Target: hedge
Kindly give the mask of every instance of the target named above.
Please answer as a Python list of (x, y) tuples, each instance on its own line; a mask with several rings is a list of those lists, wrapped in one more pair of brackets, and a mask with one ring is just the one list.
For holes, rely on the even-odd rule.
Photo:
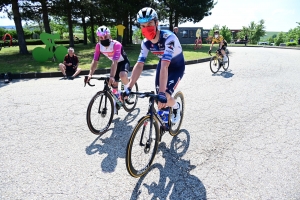
[(298, 44), (295, 42), (287, 42), (286, 45), (289, 46), (296, 46)]

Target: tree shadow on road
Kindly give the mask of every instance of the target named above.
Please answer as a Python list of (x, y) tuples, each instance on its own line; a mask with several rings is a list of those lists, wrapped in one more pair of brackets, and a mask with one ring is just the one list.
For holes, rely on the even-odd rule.
[(86, 154), (91, 155), (96, 153), (100, 154), (104, 154), (108, 155), (102, 160), (101, 167), (102, 171), (110, 173), (114, 172), (117, 165), (118, 158), (125, 158), (125, 150), (127, 145), (127, 141), (129, 140), (132, 129), (132, 126), (128, 126), (129, 123), (134, 120), (138, 115), (140, 109), (135, 109), (130, 113), (128, 113), (124, 119), (116, 118), (113, 120), (114, 128), (110, 128), (107, 132), (103, 134), (98, 136), (90, 145), (86, 147)]
[[(189, 199), (206, 200), (206, 190), (202, 182), (195, 176), (190, 174), (190, 171), (196, 168), (196, 166), (190, 164), (190, 160), (185, 160), (181, 158), (187, 151), (190, 141), (190, 136), (188, 130), (182, 129), (179, 134), (172, 139), (171, 144), (169, 149), (164, 142), (160, 143), (158, 151), (162, 151), (162, 157), (165, 158), (165, 166), (159, 163), (153, 164), (150, 169), (145, 175), (140, 178), (135, 187), (130, 200), (143, 199)], [(154, 176), (150, 174), (158, 171), (160, 175), (158, 181), (153, 181)], [(149, 196), (152, 195), (152, 198)]]

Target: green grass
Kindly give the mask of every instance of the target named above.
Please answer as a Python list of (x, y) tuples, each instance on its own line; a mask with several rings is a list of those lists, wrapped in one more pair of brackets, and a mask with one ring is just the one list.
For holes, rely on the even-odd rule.
[[(8, 72), (15, 73), (21, 73), (44, 72), (55, 72), (60, 71), (58, 66), (59, 62), (54, 62), (50, 59), (45, 62), (38, 62), (34, 60), (31, 54), (33, 49), (39, 46), (44, 48), (46, 45), (28, 45), (27, 48), (30, 54), (28, 55), (23, 55), (19, 54), (19, 47), (9, 47), (3, 48), (0, 52), (0, 73), (4, 73)], [(90, 66), (93, 56), (95, 44), (90, 44), (86, 45), (80, 44), (76, 44), (75, 49), (75, 54), (77, 54), (80, 62), (79, 67), (85, 70), (89, 70)], [(204, 44), (202, 48), (194, 51), (194, 45), (182, 45), (184, 51), (185, 61), (210, 57), (207, 53), (209, 49), (209, 45)], [(130, 61), (131, 66), (134, 66), (137, 60), (138, 56), (140, 52), (140, 43), (135, 45), (129, 45), (123, 48), (127, 54)], [(104, 56), (102, 54), (98, 65), (98, 69), (106, 68), (110, 68), (112, 62)], [(147, 59), (145, 64), (157, 64), (159, 59), (151, 53), (149, 52)], [(66, 47), (69, 45), (65, 45)]]

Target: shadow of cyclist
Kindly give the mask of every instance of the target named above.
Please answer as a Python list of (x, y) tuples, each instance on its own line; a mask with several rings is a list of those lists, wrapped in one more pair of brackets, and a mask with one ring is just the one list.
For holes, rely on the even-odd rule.
[[(134, 121), (138, 114), (140, 109), (134, 109), (132, 112), (127, 114), (124, 120), (120, 120), (120, 118), (115, 118), (113, 122), (114, 122), (114, 128), (110, 128), (107, 132), (97, 137), (90, 145), (86, 147), (86, 152), (89, 156), (96, 153), (103, 154), (108, 154), (103, 160), (101, 164), (102, 171), (110, 173), (114, 171), (117, 165), (117, 158), (125, 158), (125, 151), (127, 143), (123, 141), (128, 141), (132, 130), (132, 126), (128, 126), (129, 122)], [(112, 132), (110, 135), (110, 130)]]
[(232, 70), (229, 70), (225, 71), (220, 71), (221, 73), (212, 74), (212, 76), (222, 76), (224, 78), (229, 78), (233, 77), (234, 73), (233, 75)]
[[(190, 174), (190, 171), (196, 168), (196, 166), (190, 164), (190, 161), (184, 160), (180, 158), (186, 153), (189, 145), (189, 133), (185, 130), (181, 130), (179, 134), (172, 139), (170, 147), (168, 149), (163, 141), (159, 146), (159, 151), (161, 151), (163, 156), (165, 159), (165, 164), (164, 168), (160, 163), (153, 164), (148, 172), (144, 176), (140, 178), (133, 191), (131, 198), (131, 200), (140, 199), (150, 199), (149, 195), (153, 194), (152, 199), (189, 199), (206, 200), (206, 190), (202, 182), (195, 176)], [(160, 175), (158, 181), (153, 181), (153, 177), (149, 177), (149, 181), (147, 175), (153, 172), (157, 172), (157, 169)]]

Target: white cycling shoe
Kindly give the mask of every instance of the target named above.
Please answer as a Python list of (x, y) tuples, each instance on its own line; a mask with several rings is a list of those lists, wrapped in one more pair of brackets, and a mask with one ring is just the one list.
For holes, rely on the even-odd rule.
[(173, 109), (173, 111), (171, 119), (171, 123), (174, 124), (175, 124), (180, 121), (181, 117), (180, 112), (181, 114), (181, 107), (180, 103), (177, 102), (178, 106), (178, 109)]
[(224, 63), (228, 62), (228, 60), (227, 56), (225, 56), (224, 55), (223, 60)]

